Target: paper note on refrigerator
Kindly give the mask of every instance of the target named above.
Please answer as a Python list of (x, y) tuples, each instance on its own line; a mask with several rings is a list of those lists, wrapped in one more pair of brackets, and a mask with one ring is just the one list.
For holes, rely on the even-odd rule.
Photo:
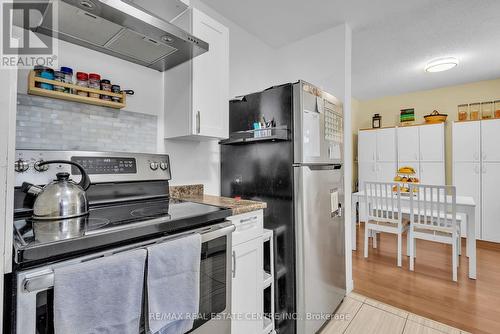
[(312, 112), (304, 109), (304, 123), (303, 127), (304, 154), (305, 157), (320, 157), (320, 114), (316, 112)]

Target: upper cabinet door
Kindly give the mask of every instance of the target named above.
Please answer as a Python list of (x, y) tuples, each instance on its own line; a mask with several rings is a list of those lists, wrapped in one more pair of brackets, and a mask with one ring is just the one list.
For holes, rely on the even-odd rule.
[(400, 161), (407, 161), (405, 162), (419, 161), (419, 126), (411, 126), (409, 127), (401, 127), (397, 129), (397, 137), (398, 159)]
[(444, 151), (444, 142), (445, 138), (444, 129), (444, 124), (440, 124), (426, 125), (417, 127), (419, 130), (420, 161), (431, 162), (443, 162), (445, 158)]
[(196, 9), (193, 9), (193, 35), (209, 43), (209, 51), (193, 59), (193, 129), (193, 133), (197, 135), (220, 138), (228, 138), (229, 98), (229, 30), (224, 26), (210, 17)]
[(358, 138), (358, 162), (376, 162), (377, 140), (377, 131), (373, 130), (365, 130), (363, 131), (359, 131)]
[(481, 122), (453, 122), (452, 136), (453, 162), (476, 162), (480, 160), (481, 144)]
[(381, 162), (393, 162), (397, 161), (396, 146), (396, 128), (388, 128), (386, 129), (381, 129), (376, 131), (377, 135), (377, 160)]
[(484, 162), (500, 162), (500, 149), (498, 148), (498, 144), (500, 141), (500, 120), (489, 120), (485, 121), (481, 121), (482, 145), (482, 157), (481, 157)]

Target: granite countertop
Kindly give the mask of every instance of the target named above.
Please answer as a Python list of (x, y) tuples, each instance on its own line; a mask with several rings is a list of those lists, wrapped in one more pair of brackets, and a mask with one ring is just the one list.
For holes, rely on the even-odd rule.
[(210, 205), (232, 209), (233, 215), (241, 214), (258, 210), (264, 209), (268, 206), (265, 202), (237, 199), (225, 197), (204, 194), (203, 185), (189, 185), (185, 186), (174, 186), (170, 187), (170, 191), (171, 197), (192, 202)]

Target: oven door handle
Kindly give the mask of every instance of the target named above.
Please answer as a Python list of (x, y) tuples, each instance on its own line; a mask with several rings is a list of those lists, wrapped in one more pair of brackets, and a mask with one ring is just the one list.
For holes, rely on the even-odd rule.
[[(34, 292), (51, 288), (54, 284), (54, 273), (51, 269), (51, 271), (38, 275), (25, 278), (23, 286), (25, 292)], [(201, 239), (202, 243), (209, 241), (231, 234), (236, 228), (233, 224), (229, 224), (222, 227), (214, 229), (214, 226), (202, 229), (195, 232), (201, 234)], [(110, 254), (105, 254), (106, 257), (126, 251), (136, 249), (145, 248), (150, 245), (169, 241), (181, 236), (172, 235), (171, 236), (165, 237), (141, 244), (137, 244), (134, 246), (123, 248)], [(84, 262), (99, 258), (104, 254), (97, 254), (96, 256), (86, 259)], [(182, 234), (182, 236), (188, 235), (189, 233), (185, 234)]]

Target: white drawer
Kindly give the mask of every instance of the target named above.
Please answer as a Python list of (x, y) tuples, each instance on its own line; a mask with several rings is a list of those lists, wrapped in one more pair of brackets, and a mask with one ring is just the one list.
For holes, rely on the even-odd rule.
[(232, 235), (232, 241), (233, 245), (237, 245), (253, 239), (262, 236), (263, 232), (263, 210), (260, 210), (229, 217), (227, 219), (231, 221), (235, 225), (236, 229)]

